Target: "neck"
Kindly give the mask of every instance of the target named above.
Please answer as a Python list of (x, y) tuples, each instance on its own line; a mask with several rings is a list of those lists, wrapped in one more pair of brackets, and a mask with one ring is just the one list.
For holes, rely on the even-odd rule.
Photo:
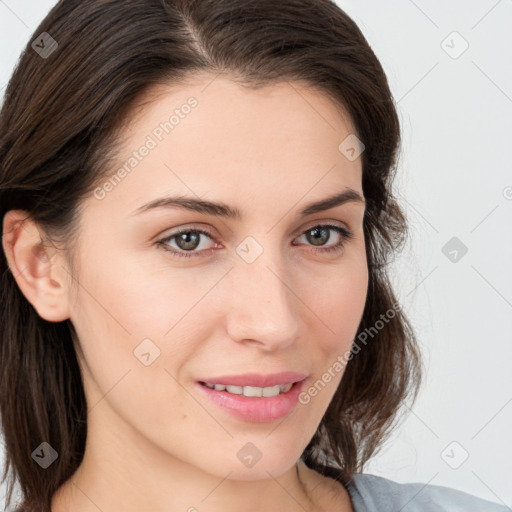
[(311, 472), (300, 460), (281, 475), (274, 476), (267, 472), (268, 478), (253, 480), (231, 480), (228, 474), (220, 476), (211, 474), (165, 453), (149, 441), (136, 437), (136, 433), (122, 434), (116, 429), (99, 429), (93, 421), (89, 421), (87, 443), (83, 461), (77, 471), (56, 493), (52, 502), (52, 512), (96, 512), (100, 510), (104, 512), (139, 512), (146, 509), (155, 512), (181, 511), (194, 512), (206, 509), (210, 512), (255, 512), (263, 510), (285, 510), (289, 512), (313, 511), (312, 490), (318, 485)]

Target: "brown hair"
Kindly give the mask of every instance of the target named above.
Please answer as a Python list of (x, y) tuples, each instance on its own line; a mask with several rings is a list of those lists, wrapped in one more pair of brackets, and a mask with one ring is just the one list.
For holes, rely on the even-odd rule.
[[(0, 116), (0, 217), (13, 208), (25, 210), (53, 241), (62, 241), (71, 259), (74, 238), (78, 236), (80, 201), (90, 195), (103, 176), (117, 150), (116, 143), (125, 123), (151, 86), (178, 82), (196, 71), (230, 74), (241, 85), (256, 87), (288, 80), (309, 84), (336, 101), (349, 115), (358, 137), (364, 142), (362, 187), (367, 202), (364, 225), (369, 281), (367, 300), (358, 333), (374, 328), (383, 314), (393, 309), (395, 315), (378, 330), (378, 334), (352, 358), (326, 414), (302, 456), (309, 467), (347, 483), (354, 472), (360, 472), (390, 432), (402, 402), (411, 394), (415, 401), (422, 375), (422, 363), (412, 326), (398, 307), (387, 273), (389, 255), (401, 249), (407, 232), (406, 220), (391, 191), (400, 140), (399, 121), (385, 72), (357, 25), (331, 0), (60, 0), (36, 29), (31, 40), (47, 31), (59, 46), (44, 59), (27, 43), (8, 85)], [(4, 251), (0, 251), (1, 296), (0, 325), (0, 403), (6, 454), (3, 482), (10, 472), (7, 505), (11, 503), (14, 484), (19, 481), (25, 510), (49, 511), (53, 494), (74, 473), (83, 458), (87, 428), (87, 409), (71, 321), (49, 322), (42, 319), (21, 292), (6, 262)], [(44, 440), (58, 451), (58, 459), (44, 470), (30, 456)]]

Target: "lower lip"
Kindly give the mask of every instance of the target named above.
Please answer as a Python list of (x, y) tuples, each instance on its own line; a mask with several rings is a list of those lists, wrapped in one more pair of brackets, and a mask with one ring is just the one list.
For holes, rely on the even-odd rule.
[(288, 392), (280, 394), (274, 397), (247, 397), (243, 395), (232, 394), (225, 391), (216, 391), (205, 386), (199, 383), (195, 383), (205, 395), (214, 403), (237, 418), (245, 421), (254, 422), (270, 422), (281, 418), (291, 413), (297, 404), (299, 395), (306, 379), (299, 382), (294, 383)]

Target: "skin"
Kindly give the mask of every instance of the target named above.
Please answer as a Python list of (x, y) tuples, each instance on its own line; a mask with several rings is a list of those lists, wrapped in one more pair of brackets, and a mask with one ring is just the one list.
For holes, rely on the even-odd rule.
[[(306, 390), (350, 348), (363, 313), (368, 283), (363, 227), (364, 203), (350, 202), (300, 219), (298, 213), (305, 205), (352, 187), (363, 196), (361, 158), (350, 161), (337, 148), (354, 131), (348, 118), (328, 97), (303, 85), (285, 82), (254, 91), (240, 86), (227, 76), (197, 75), (187, 83), (156, 88), (125, 129), (122, 150), (112, 175), (174, 109), (193, 95), (199, 103), (127, 176), (100, 200), (92, 196), (84, 201), (79, 244), (74, 247), (78, 265), (72, 280), (66, 253), (48, 243), (42, 248), (43, 231), (20, 211), (11, 210), (4, 218), (4, 250), (19, 287), (41, 317), (51, 322), (71, 319), (79, 339), (78, 354), (88, 406), (88, 436), (84, 460), (76, 473), (53, 495), (52, 512), (177, 511), (352, 511), (346, 488), (306, 467), (299, 459), (322, 418), (343, 375), (343, 367), (307, 405), (298, 404), (288, 417), (272, 422), (250, 422), (237, 419), (202, 396), (194, 386), (200, 378), (253, 372), (266, 374), (287, 370), (307, 373)], [(242, 221), (173, 208), (131, 215), (140, 205), (164, 195), (182, 193), (240, 208)], [(214, 237), (203, 236), (192, 258), (174, 256), (154, 242), (186, 228), (207, 229)], [(341, 239), (335, 230), (317, 246), (307, 231), (326, 222), (347, 228), (354, 234), (339, 252), (320, 252)], [(147, 367), (132, 352), (147, 337), (160, 349), (160, 356)], [(249, 265), (235, 249), (249, 235), (263, 248), (263, 253)], [(236, 454), (249, 441), (263, 454), (255, 465), (246, 468)], [(166, 245), (180, 252), (175, 238)]]

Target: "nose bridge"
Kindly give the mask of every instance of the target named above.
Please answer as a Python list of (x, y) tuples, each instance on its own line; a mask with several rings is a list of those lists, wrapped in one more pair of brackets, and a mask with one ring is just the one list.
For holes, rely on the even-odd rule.
[(241, 255), (235, 256), (235, 267), (231, 273), (229, 286), (232, 294), (230, 305), (228, 329), (232, 339), (236, 341), (253, 340), (266, 345), (270, 348), (282, 347), (292, 342), (296, 338), (299, 326), (299, 316), (297, 299), (292, 292), (293, 288), (285, 263), (283, 255), (279, 247), (272, 249), (267, 247), (252, 261), (246, 255), (251, 251), (255, 252), (256, 248), (253, 241), (249, 240), (240, 244), (237, 252), (242, 251)]

